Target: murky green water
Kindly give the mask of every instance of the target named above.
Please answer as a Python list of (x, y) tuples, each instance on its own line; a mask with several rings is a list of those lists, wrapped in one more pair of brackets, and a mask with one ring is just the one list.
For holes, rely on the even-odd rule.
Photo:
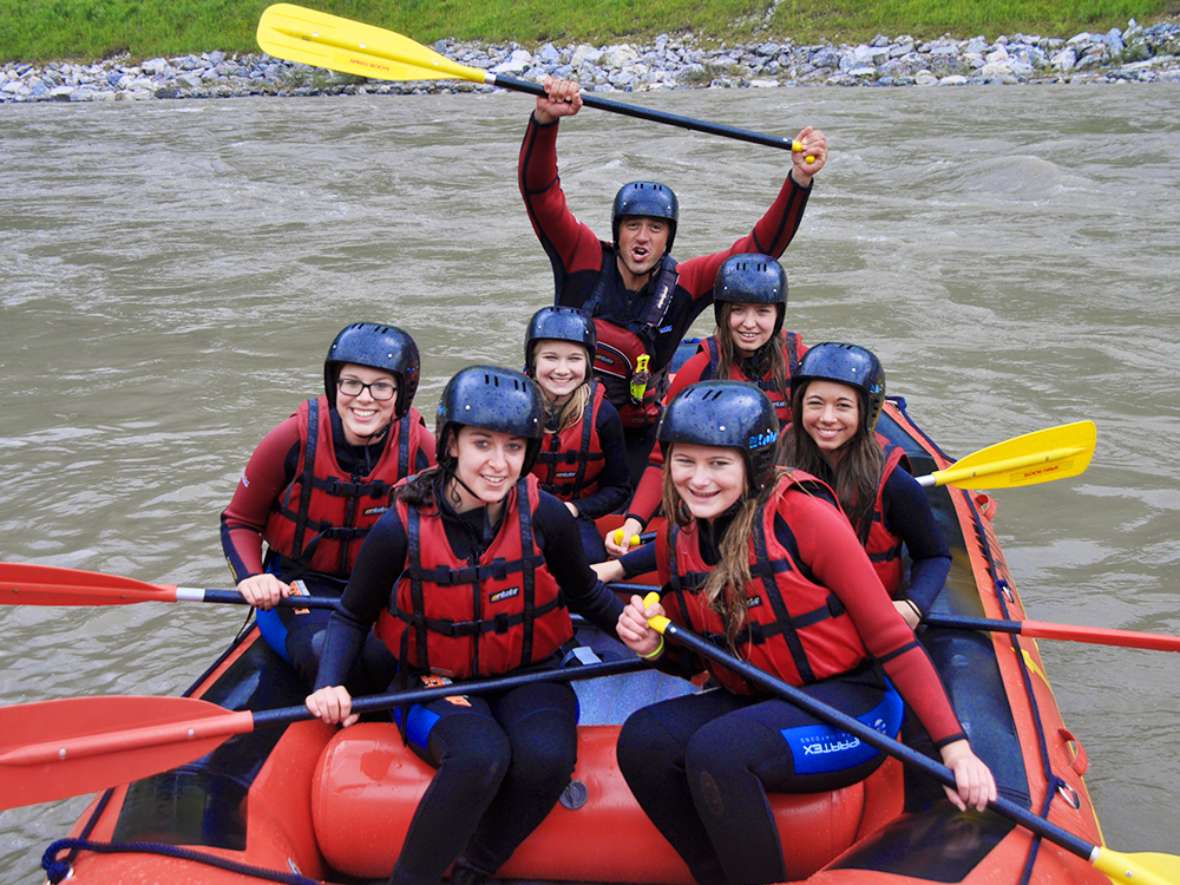
[[(526, 317), (551, 298), (551, 275), (516, 196), (515, 157), (530, 103), (518, 95), (7, 107), (0, 115), (0, 546), (5, 560), (43, 562), (192, 585), (225, 586), (216, 520), (254, 443), (320, 383), (320, 360), (334, 332), (353, 319), (389, 320), (412, 330), (425, 356), (419, 406), (429, 414), (448, 375), (474, 360), (517, 365)], [(801, 232), (784, 260), (791, 280), (789, 323), (810, 341), (850, 338), (876, 348), (912, 413), (947, 451), (959, 455), (1018, 433), (1087, 416), (1099, 424), (1099, 449), (1089, 473), (1075, 481), (999, 493), (999, 529), (1027, 606), (1037, 619), (1180, 633), (1180, 458), (1173, 443), (1180, 434), (1180, 212), (1180, 91), (1168, 85), (921, 90), (786, 90), (684, 93), (647, 98), (675, 111), (783, 133), (813, 122), (829, 132), (834, 160), (819, 181)], [(1180, 781), (1180, 659), (1163, 653), (1042, 643), (1059, 702), (1093, 762), (1089, 780), (1109, 843), (1127, 850), (1175, 850), (1180, 826), (1171, 810)], [(180, 692), (234, 633), (244, 612), (215, 606), (132, 606), (103, 609), (0, 609), (0, 703), (100, 693)], [(623, 179), (659, 176), (677, 189), (684, 207), (677, 251), (687, 257), (743, 234), (773, 196), (788, 161), (774, 151), (585, 111), (561, 136), (563, 182), (580, 217), (607, 230), (611, 195)], [(41, 850), (68, 829), (84, 801), (4, 812), (0, 820), (0, 870), (5, 881), (33, 881)]]

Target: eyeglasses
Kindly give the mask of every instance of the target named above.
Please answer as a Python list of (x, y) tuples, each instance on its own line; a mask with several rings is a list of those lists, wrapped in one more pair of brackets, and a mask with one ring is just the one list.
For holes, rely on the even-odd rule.
[(397, 394), (397, 385), (393, 382), (385, 380), (380, 380), (367, 384), (356, 378), (340, 378), (338, 382), (338, 389), (340, 393), (352, 397), (359, 396), (365, 389), (369, 390), (371, 397), (377, 401), (389, 401)]

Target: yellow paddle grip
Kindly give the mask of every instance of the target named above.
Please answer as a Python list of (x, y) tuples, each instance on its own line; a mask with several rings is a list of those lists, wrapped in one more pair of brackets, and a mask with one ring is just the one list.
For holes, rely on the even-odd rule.
[[(670, 624), (670, 620), (665, 615), (649, 617), (648, 621), (649, 625), (662, 635)], [(645, 596), (643, 602), (645, 609), (660, 602), (660, 597), (659, 593), (652, 591)]]
[[(803, 143), (795, 139), (792, 143), (791, 149), (793, 153), (799, 153), (804, 151), (804, 147)], [(809, 155), (805, 157), (806, 163), (811, 164), (815, 162), (816, 158), (814, 155)]]
[[(623, 531), (621, 528), (614, 531), (614, 542), (621, 545), (623, 541), (624, 535)], [(631, 547), (635, 547), (641, 545), (641, 537), (637, 534), (631, 535), (630, 544)]]

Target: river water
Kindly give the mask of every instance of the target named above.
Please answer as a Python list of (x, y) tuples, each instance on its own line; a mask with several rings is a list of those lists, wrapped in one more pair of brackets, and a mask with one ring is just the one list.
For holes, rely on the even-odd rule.
[[(340, 326), (361, 319), (395, 322), (411, 330), (425, 356), (418, 406), (429, 415), (449, 374), (476, 360), (518, 365), (526, 317), (551, 299), (552, 277), (517, 197), (514, 162), (531, 101), (519, 95), (487, 95), (9, 106), (0, 115), (0, 546), (4, 560), (43, 562), (194, 586), (226, 586), (216, 526), (244, 461), (262, 435), (321, 385), (321, 355)], [(999, 492), (998, 528), (1027, 608), (1038, 619), (1180, 634), (1180, 460), (1173, 441), (1180, 436), (1180, 91), (1171, 85), (955, 89), (702, 91), (646, 97), (668, 110), (785, 134), (812, 123), (828, 132), (833, 159), (819, 178), (801, 232), (783, 260), (790, 277), (789, 325), (810, 340), (850, 339), (874, 347), (888, 368), (890, 392), (906, 394), (911, 413), (952, 456), (1053, 423), (1093, 417), (1100, 429), (1097, 455), (1084, 477), (1034, 488)], [(1090, 753), (1090, 784), (1109, 844), (1124, 850), (1174, 850), (1180, 835), (1173, 795), (1180, 786), (1180, 658), (1163, 653), (1043, 641), (1042, 650), (1067, 721)], [(145, 605), (98, 609), (10, 607), (0, 610), (0, 704), (101, 693), (178, 693), (232, 637), (245, 612), (230, 607)], [(613, 190), (630, 177), (659, 177), (677, 189), (683, 209), (677, 252), (685, 256), (716, 248), (746, 231), (776, 191), (789, 160), (775, 151), (587, 110), (562, 127), (562, 181), (579, 216), (606, 232)], [(32, 882), (43, 846), (65, 832), (85, 802), (79, 799), (0, 815), (0, 880)]]

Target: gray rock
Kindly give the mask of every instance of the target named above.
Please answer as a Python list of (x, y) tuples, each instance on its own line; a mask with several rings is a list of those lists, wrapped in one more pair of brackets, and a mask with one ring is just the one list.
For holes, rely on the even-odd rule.
[(949, 75), (941, 78), (938, 82), (940, 86), (958, 86), (967, 84), (967, 78), (961, 75)]
[(166, 60), (162, 58), (154, 58), (149, 60), (142, 62), (141, 67), (143, 71), (151, 75), (162, 75), (171, 68)]
[(1073, 69), (1077, 61), (1077, 55), (1075, 51), (1072, 47), (1067, 47), (1054, 54), (1049, 60), (1054, 68), (1061, 71), (1069, 71)]

